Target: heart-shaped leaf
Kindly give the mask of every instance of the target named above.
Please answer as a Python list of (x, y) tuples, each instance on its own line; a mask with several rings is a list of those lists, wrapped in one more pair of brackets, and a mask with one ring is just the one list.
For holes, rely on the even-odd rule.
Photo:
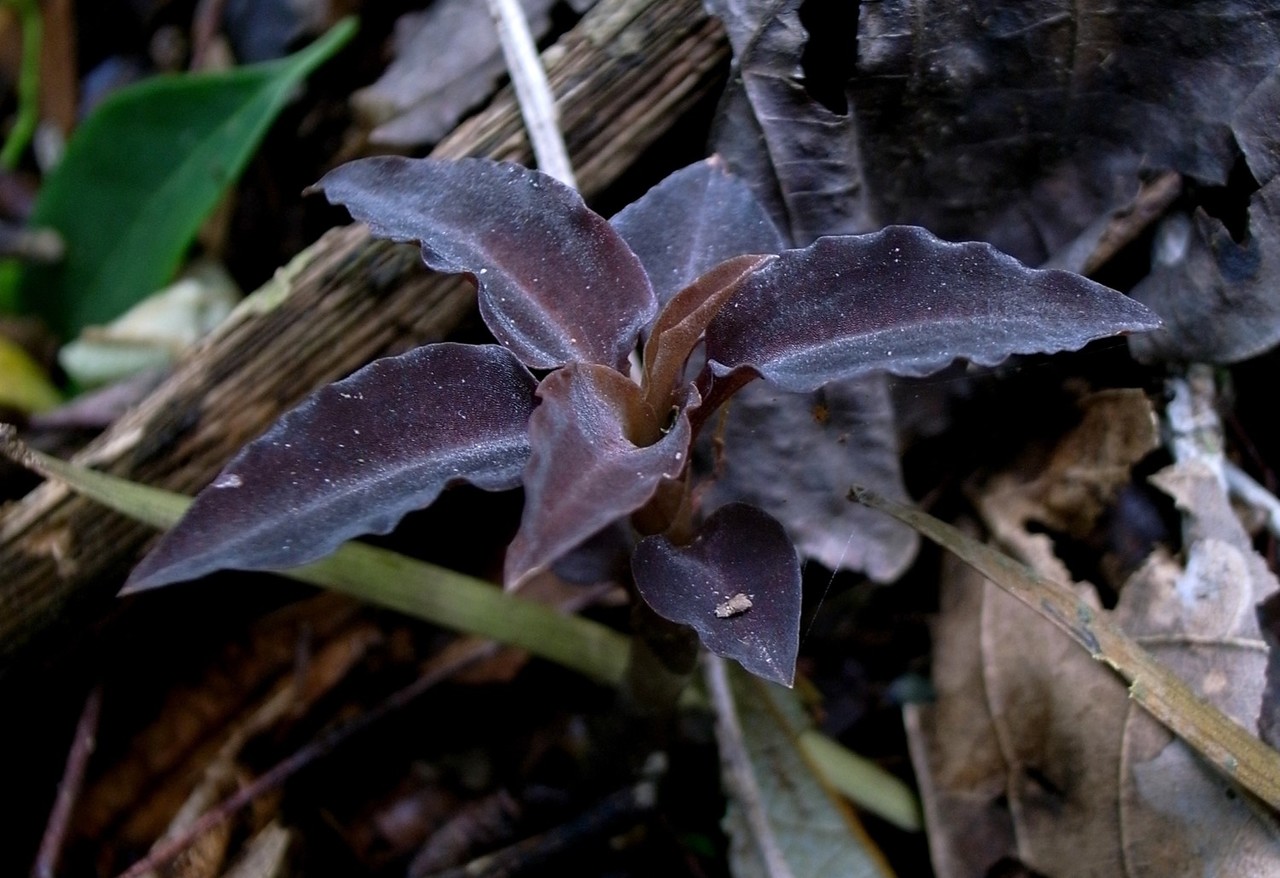
[(694, 628), (709, 651), (736, 661), (753, 674), (789, 686), (793, 684), (798, 647), (801, 604), (801, 573), (797, 555), (781, 524), (759, 508), (735, 502), (719, 509), (706, 520), (695, 539), (688, 546), (676, 546), (660, 534), (641, 540), (633, 555), (632, 572), (640, 595), (660, 616)]
[(526, 499), (521, 526), (507, 553), (504, 578), (514, 588), (610, 524), (642, 507), (654, 494), (662, 480), (677, 477), (687, 465), (691, 428), (683, 407), (670, 426), (654, 443), (640, 446), (627, 434), (653, 420), (641, 399), (640, 388), (618, 372), (595, 364), (574, 364), (550, 374), (537, 389), (541, 403), (528, 423), (532, 451), (524, 476)]
[(1159, 320), (1139, 303), (1075, 274), (1054, 270), (1033, 270), (988, 245), (979, 243), (950, 244), (917, 227), (895, 226), (870, 235), (822, 238), (806, 249), (788, 251), (744, 281), (733, 301), (735, 307), (722, 309), (707, 329), (708, 366), (718, 378), (741, 372), (757, 373), (785, 390), (809, 392), (830, 381), (880, 370), (908, 376), (924, 376), (961, 357), (991, 366), (1013, 354), (1070, 351), (1102, 336), (1158, 328)]
[(714, 156), (673, 173), (611, 219), (611, 223), (643, 263), (660, 303), (664, 304), (679, 291), (721, 261), (744, 254), (777, 254), (787, 246), (746, 183), (729, 173), (722, 160)]
[(376, 235), (394, 240), (420, 242), (425, 263), (437, 271), (471, 274), (478, 284), (480, 313), (495, 337), (531, 368), (550, 369), (572, 362), (593, 362), (623, 369), (640, 333), (656, 313), (656, 301), (641, 262), (607, 221), (587, 208), (577, 192), (542, 173), (513, 164), (474, 159), (454, 161), (377, 157), (349, 162), (330, 172), (316, 186), (331, 202), (344, 204), (356, 219), (366, 222)]
[(184, 517), (133, 572), (125, 590), (136, 591), (198, 577), (218, 569), (274, 569), (298, 565), (327, 555), (345, 540), (363, 534), (389, 532), (406, 513), (429, 505), (448, 484), (465, 481), (489, 491), (517, 487), (528, 455), (527, 424), (535, 405), (535, 380), (510, 352), (495, 345), (477, 346), (448, 343), (425, 346), (369, 365), (342, 381), (326, 386), (240, 452), (196, 499)]

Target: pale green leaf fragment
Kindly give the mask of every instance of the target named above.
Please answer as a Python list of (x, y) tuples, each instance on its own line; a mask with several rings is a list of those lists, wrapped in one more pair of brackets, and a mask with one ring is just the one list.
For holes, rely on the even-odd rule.
[(717, 713), (717, 731), (730, 804), (724, 821), (730, 838), (730, 866), (736, 878), (822, 878), (837, 875), (847, 878), (882, 878), (893, 874), (883, 857), (847, 807), (840, 802), (807, 757), (800, 740), (810, 723), (794, 692), (758, 679), (713, 657), (709, 661), (708, 684)]
[(63, 346), (59, 353), (59, 363), (72, 381), (82, 388), (90, 388), (122, 380), (144, 370), (168, 367), (185, 349), (214, 328), (229, 315), (242, 297), (228, 271), (216, 262), (198, 262), (189, 268), (177, 281), (141, 301), (105, 327), (86, 327), (77, 339)]

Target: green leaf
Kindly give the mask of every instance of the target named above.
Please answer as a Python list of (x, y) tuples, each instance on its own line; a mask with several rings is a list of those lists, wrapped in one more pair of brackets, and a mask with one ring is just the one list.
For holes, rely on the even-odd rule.
[(707, 664), (707, 685), (717, 716), (717, 732), (729, 803), (724, 825), (730, 837), (730, 865), (735, 878), (823, 878), (832, 874), (856, 878), (884, 878), (893, 874), (881, 854), (846, 807), (835, 798), (800, 741), (810, 724), (793, 691), (752, 676), (712, 655)]
[(62, 401), (58, 392), (53, 386), (44, 370), (26, 354), (22, 348), (7, 339), (0, 337), (0, 407), (7, 407), (26, 413), (41, 411), (55, 406)]
[(66, 258), (57, 266), (8, 266), (0, 280), (0, 303), (14, 302), (23, 313), (37, 313), (68, 339), (85, 326), (104, 324), (171, 281), (199, 227), (242, 171), (271, 124), (302, 79), (345, 44), (356, 31), (355, 21), (347, 18), (307, 48), (284, 59), (222, 72), (158, 76), (112, 94), (76, 131), (59, 166), (44, 180), (30, 224), (57, 229), (67, 244)]

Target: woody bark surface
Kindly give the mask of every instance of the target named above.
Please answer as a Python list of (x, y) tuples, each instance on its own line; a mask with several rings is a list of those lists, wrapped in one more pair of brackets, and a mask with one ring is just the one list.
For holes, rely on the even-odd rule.
[[(128, 478), (191, 494), (211, 480), (230, 456), (316, 387), (341, 377), (377, 357), (444, 338), (474, 306), (474, 289), (462, 280), (427, 273), (415, 247), (374, 241), (362, 225), (333, 229), (284, 268), (180, 364), (164, 384), (78, 455), (76, 461)], [(608, 186), (692, 105), (719, 86), (729, 51), (718, 25), (705, 15), (698, 0), (604, 0), (542, 56), (559, 105), (567, 145), (586, 198)], [(0, 673), (56, 621), (72, 614), (78, 625), (105, 605), (153, 532), (50, 483), (0, 511)], [(528, 163), (531, 157), (514, 96), (507, 88), (484, 111), (464, 123), (432, 152), (437, 157), (485, 156)]]

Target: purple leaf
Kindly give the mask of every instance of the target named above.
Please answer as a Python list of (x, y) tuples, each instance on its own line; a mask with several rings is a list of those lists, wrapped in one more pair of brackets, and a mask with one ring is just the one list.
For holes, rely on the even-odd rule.
[(517, 587), (532, 574), (543, 569), (611, 523), (646, 505), (664, 479), (675, 479), (686, 467), (692, 428), (682, 407), (665, 433), (657, 431), (655, 415), (642, 404), (640, 388), (615, 370), (593, 364), (574, 364), (550, 374), (537, 389), (541, 403), (528, 423), (532, 452), (524, 474), (526, 500), (520, 528), (507, 553), (504, 576), (509, 587)]
[(675, 546), (660, 534), (642, 540), (633, 555), (632, 568), (639, 595), (662, 617), (694, 628), (709, 651), (736, 661), (753, 674), (789, 686), (793, 684), (798, 647), (801, 604), (801, 572), (796, 552), (779, 523), (757, 507), (734, 503), (720, 508), (706, 521), (694, 541), (686, 546)]
[(299, 565), (327, 555), (347, 539), (363, 534), (389, 532), (406, 513), (429, 505), (448, 484), (465, 481), (489, 491), (516, 487), (528, 456), (527, 423), (535, 405), (535, 380), (511, 353), (495, 345), (477, 346), (447, 343), (426, 346), (373, 363), (344, 380), (324, 387), (238, 454), (197, 498), (186, 514), (134, 571), (125, 590), (136, 591), (201, 576), (218, 569), (275, 569)]
[(830, 381), (880, 370), (908, 376), (924, 376), (962, 357), (983, 365), (994, 365), (1012, 354), (1072, 350), (1102, 336), (1156, 328), (1160, 321), (1140, 304), (1082, 277), (1062, 271), (1032, 270), (986, 244), (944, 242), (919, 227), (890, 227), (871, 235), (822, 238), (806, 249), (788, 251), (747, 279), (733, 299), (734, 307), (722, 309), (707, 329), (707, 364), (718, 379), (737, 371), (759, 374), (785, 390), (809, 392)]
[(785, 248), (785, 243), (745, 182), (730, 174), (720, 159), (713, 157), (673, 173), (611, 219), (611, 223), (642, 261), (660, 303), (664, 304), (680, 290), (723, 260), (746, 254), (777, 254)]
[(438, 271), (471, 274), (477, 282), (481, 315), (496, 338), (531, 368), (550, 369), (572, 362), (598, 363), (621, 369), (656, 310), (656, 301), (641, 263), (607, 221), (587, 208), (576, 192), (544, 174), (517, 165), (474, 159), (451, 161), (378, 157), (352, 161), (330, 172), (317, 185), (331, 202), (342, 204), (377, 235), (397, 241), (420, 241), (425, 264)]

